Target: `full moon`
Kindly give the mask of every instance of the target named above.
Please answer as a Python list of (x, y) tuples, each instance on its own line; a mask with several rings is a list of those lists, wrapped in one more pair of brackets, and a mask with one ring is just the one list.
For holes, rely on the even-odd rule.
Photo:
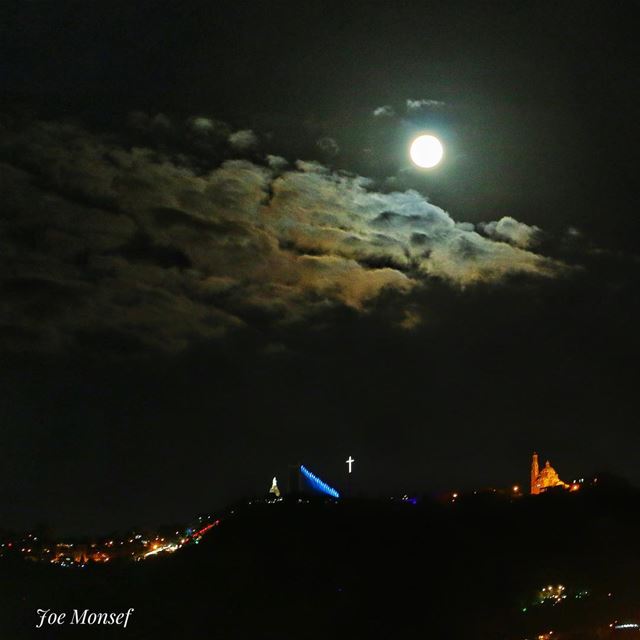
[(431, 168), (437, 165), (441, 160), (443, 156), (443, 147), (440, 141), (435, 136), (429, 135), (421, 135), (413, 140), (410, 149), (410, 156), (415, 165), (422, 168)]

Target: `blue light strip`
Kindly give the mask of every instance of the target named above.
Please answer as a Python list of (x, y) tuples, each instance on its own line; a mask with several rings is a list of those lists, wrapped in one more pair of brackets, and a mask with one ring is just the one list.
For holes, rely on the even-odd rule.
[(339, 498), (340, 494), (334, 489), (324, 482), (317, 476), (311, 472), (303, 465), (301, 465), (300, 470), (305, 477), (307, 478), (314, 488), (321, 492), (331, 496), (335, 498)]

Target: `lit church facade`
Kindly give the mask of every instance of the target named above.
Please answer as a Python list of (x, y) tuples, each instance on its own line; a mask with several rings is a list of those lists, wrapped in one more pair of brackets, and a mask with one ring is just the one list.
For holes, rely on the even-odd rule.
[(571, 489), (572, 486), (562, 481), (553, 467), (551, 466), (549, 461), (546, 461), (545, 465), (540, 471), (539, 466), (537, 453), (533, 453), (531, 468), (531, 495), (538, 495), (550, 488), (560, 486), (566, 489)]

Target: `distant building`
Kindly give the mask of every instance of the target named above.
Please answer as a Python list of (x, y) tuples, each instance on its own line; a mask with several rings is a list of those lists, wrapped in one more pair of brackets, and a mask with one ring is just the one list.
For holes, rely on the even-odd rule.
[(553, 467), (551, 466), (549, 461), (546, 461), (544, 468), (539, 470), (538, 455), (534, 452), (532, 457), (531, 472), (531, 495), (537, 495), (545, 491), (550, 488), (560, 486), (566, 489), (572, 488), (570, 485), (562, 481)]

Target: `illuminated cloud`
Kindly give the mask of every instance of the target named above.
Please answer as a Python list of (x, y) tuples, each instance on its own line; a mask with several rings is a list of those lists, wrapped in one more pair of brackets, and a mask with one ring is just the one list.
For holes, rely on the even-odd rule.
[(423, 108), (437, 109), (445, 106), (445, 102), (440, 101), (431, 99), (407, 99), (406, 106), (408, 111), (417, 111)]
[(534, 244), (539, 235), (541, 230), (535, 226), (530, 226), (520, 222), (509, 216), (505, 216), (498, 221), (494, 221), (481, 225), (481, 229), (488, 236), (496, 239), (503, 240), (512, 244), (523, 248), (527, 248)]
[(266, 157), (266, 161), (269, 167), (276, 172), (280, 172), (286, 169), (289, 165), (288, 161), (284, 158), (276, 155), (268, 154)]
[(384, 105), (374, 109), (373, 114), (374, 117), (393, 117), (395, 114), (394, 109), (389, 105)]
[[(172, 154), (149, 147), (131, 147), (71, 124), (36, 122), (22, 128), (5, 127), (0, 146), (3, 180), (0, 186), (5, 215), (0, 221), (0, 260), (2, 264), (0, 320), (6, 340), (2, 347), (54, 350), (109, 343), (112, 352), (133, 353), (150, 348), (175, 351), (260, 323), (285, 324), (315, 317), (337, 306), (367, 314), (383, 292), (395, 296), (403, 328), (410, 329), (420, 324), (420, 310), (412, 306), (410, 292), (434, 278), (458, 287), (499, 281), (513, 273), (550, 277), (562, 272), (564, 265), (525, 249), (536, 229), (507, 218), (485, 226), (482, 236), (470, 224), (456, 224), (449, 214), (416, 191), (379, 192), (365, 177), (335, 173), (316, 161), (297, 161), (293, 168), (279, 156), (268, 156), (265, 164), (230, 158), (203, 171), (196, 144), (189, 154)], [(186, 128), (206, 134), (221, 127), (217, 121), (200, 118), (187, 121)], [(156, 120), (139, 118), (145, 125)]]
[(197, 134), (203, 136), (218, 136), (220, 135), (229, 136), (229, 127), (223, 122), (212, 118), (201, 116), (200, 116), (187, 119), (186, 124), (188, 129)]
[(229, 143), (235, 150), (244, 151), (252, 148), (258, 145), (258, 139), (255, 133), (249, 129), (241, 130), (232, 133), (229, 137)]

